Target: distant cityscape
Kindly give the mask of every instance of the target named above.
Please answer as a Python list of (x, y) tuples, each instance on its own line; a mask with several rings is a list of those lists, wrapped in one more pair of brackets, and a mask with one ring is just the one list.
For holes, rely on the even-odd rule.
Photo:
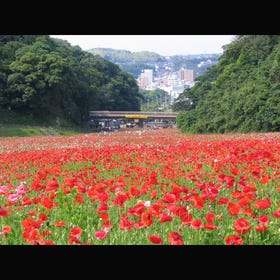
[(218, 62), (216, 54), (207, 56), (203, 55), (193, 56), (191, 57), (200, 60), (195, 67), (192, 63), (192, 69), (183, 66), (178, 70), (175, 69), (174, 64), (174, 59), (171, 57), (165, 57), (166, 61), (165, 63), (154, 64), (152, 69), (143, 69), (141, 73), (136, 80), (139, 88), (146, 90), (154, 90), (158, 88), (163, 90), (169, 94), (170, 98), (170, 105), (174, 103), (174, 101), (185, 89), (190, 88), (194, 86), (196, 82), (196, 78), (205, 72), (208, 67), (212, 66)]
[[(147, 90), (151, 90), (160, 89), (166, 92), (169, 96), (164, 98), (165, 107), (168, 105), (172, 105), (177, 97), (186, 89), (194, 86), (196, 82), (196, 78), (205, 73), (208, 67), (212, 66), (217, 63), (221, 54), (208, 54), (186, 55), (162, 56), (158, 54), (146, 51), (147, 52), (132, 52), (124, 50), (120, 50), (101, 48), (96, 48), (87, 51), (97, 54), (110, 61), (116, 64), (123, 70), (133, 75), (140, 89)], [(162, 104), (163, 100), (157, 102)], [(145, 107), (149, 106), (149, 104), (145, 104)]]
[(163, 73), (161, 72), (157, 72), (152, 69), (144, 69), (138, 78), (137, 81), (139, 87), (146, 90), (153, 90), (157, 88), (161, 89), (167, 92), (170, 96), (171, 105), (177, 97), (187, 88), (194, 86), (195, 82), (195, 74), (194, 70), (182, 68), (178, 71), (173, 71), (175, 72), (169, 71), (172, 69), (166, 69), (167, 71)]

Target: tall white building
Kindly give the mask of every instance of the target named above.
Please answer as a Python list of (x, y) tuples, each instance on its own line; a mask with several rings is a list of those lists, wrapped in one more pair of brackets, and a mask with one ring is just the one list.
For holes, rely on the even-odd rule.
[(153, 69), (144, 69), (143, 73), (142, 74), (145, 78), (146, 76), (150, 85), (153, 81), (154, 79), (153, 75), (154, 77), (153, 73)]
[(153, 69), (144, 69), (142, 73), (140, 75), (138, 79), (138, 83), (139, 87), (144, 88), (146, 88), (153, 84), (154, 78), (154, 76)]

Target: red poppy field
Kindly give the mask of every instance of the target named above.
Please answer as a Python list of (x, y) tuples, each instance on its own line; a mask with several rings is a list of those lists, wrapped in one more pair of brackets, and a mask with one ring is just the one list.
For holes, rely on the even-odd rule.
[(139, 131), (135, 130), (109, 133), (94, 133), (72, 136), (0, 137), (0, 245), (7, 245), (183, 245), (280, 245), (280, 133), (252, 134), (194, 135), (184, 135), (174, 128), (161, 130)]

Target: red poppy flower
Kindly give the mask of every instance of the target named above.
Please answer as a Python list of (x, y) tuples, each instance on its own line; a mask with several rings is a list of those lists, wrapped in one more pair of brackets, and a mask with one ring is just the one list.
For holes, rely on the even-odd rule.
[(243, 211), (243, 212), (246, 216), (251, 217), (255, 215), (255, 214), (251, 208), (245, 208)]
[(22, 221), (21, 223), (24, 228), (28, 228), (32, 227), (33, 219), (31, 218), (27, 218), (23, 220)]
[(180, 214), (180, 216), (179, 216), (183, 224), (187, 224), (188, 225), (192, 222), (193, 216), (192, 214), (187, 212), (188, 211), (181, 211)]
[(106, 203), (105, 202), (101, 202), (101, 204), (99, 208), (97, 210), (98, 214), (99, 213), (107, 212), (108, 211), (108, 207)]
[(157, 197), (157, 191), (156, 190), (152, 190), (150, 193), (151, 198), (155, 200)]
[(194, 195), (191, 200), (192, 204), (195, 208), (200, 209), (202, 210), (204, 206), (205, 200), (205, 198), (203, 198), (197, 195)]
[(204, 228), (204, 226), (201, 220), (193, 220), (190, 225), (193, 229), (200, 229)]
[(42, 225), (42, 221), (40, 220), (36, 221), (31, 218), (27, 218), (23, 220), (22, 221), (22, 226), (27, 229), (28, 228), (40, 228)]
[(268, 197), (261, 200), (258, 200), (254, 205), (255, 208), (264, 210), (265, 209), (269, 208), (271, 205), (270, 199)]
[(0, 206), (0, 217), (7, 217), (8, 216), (8, 212)]
[(106, 202), (109, 198), (109, 194), (107, 192), (103, 191), (102, 191), (98, 193), (97, 196), (98, 200), (101, 202)]
[(182, 239), (182, 236), (177, 232), (171, 232), (168, 237), (168, 241), (172, 244), (170, 245), (184, 245), (184, 243)]
[(157, 244), (163, 244), (163, 242), (160, 236), (156, 235), (151, 235), (153, 236), (149, 236), (149, 239), (152, 243)]
[(118, 193), (116, 197), (113, 201), (113, 205), (117, 205), (121, 208), (122, 208), (124, 204), (128, 199), (129, 201), (130, 196), (129, 198), (129, 194), (120, 192), (121, 193)]
[(68, 244), (74, 244), (72, 243), (82, 244), (82, 242), (78, 239), (81, 237), (82, 233), (83, 232), (81, 228), (75, 227), (76, 228), (72, 228), (71, 231), (70, 236), (69, 234), (69, 239)]
[(234, 203), (230, 202), (228, 204), (228, 208), (227, 206), (230, 215), (233, 216), (240, 214), (241, 210), (240, 206)]
[(268, 229), (267, 225), (263, 224), (259, 224), (261, 225), (257, 225), (255, 229), (257, 233), (258, 232), (268, 231)]
[(71, 230), (71, 236), (74, 236), (76, 238), (80, 238), (80, 236), (81, 236), (83, 231), (82, 230), (81, 228), (77, 227), (73, 228)]
[(246, 196), (241, 198), (240, 198), (237, 203), (239, 207), (240, 206), (242, 208), (248, 207), (251, 203), (250, 199)]
[(143, 202), (139, 202), (136, 206), (133, 207), (128, 209), (128, 214), (130, 215), (134, 215), (138, 217), (141, 217), (142, 213), (146, 210), (146, 207)]
[(23, 234), (22, 232), (22, 237), (26, 239), (27, 243), (35, 245), (35, 244), (39, 244), (39, 240), (41, 239), (39, 230), (35, 228), (30, 227), (30, 228), (24, 230)]
[(280, 218), (280, 209), (276, 210), (274, 213), (273, 211), (273, 216), (276, 218)]
[(234, 230), (239, 234), (246, 234), (251, 230), (251, 226), (248, 220), (247, 220), (243, 218), (239, 218), (235, 220), (234, 226)]
[(134, 225), (135, 224), (124, 215), (121, 217), (120, 226), (120, 230), (126, 230), (124, 229), (132, 230)]
[(54, 179), (52, 179), (46, 188), (45, 191), (48, 192), (55, 190), (57, 190), (59, 186), (56, 180)]
[(263, 214), (265, 215), (260, 216), (258, 219), (259, 222), (263, 224), (268, 224), (270, 220), (270, 219), (267, 215)]
[(25, 206), (33, 204), (32, 203), (32, 199), (29, 197), (23, 197), (21, 203), (21, 205)]
[(213, 223), (213, 219), (216, 217), (215, 213), (211, 212), (210, 212), (206, 214), (205, 218), (207, 222), (207, 223), (212, 224)]
[(235, 199), (241, 198), (242, 194), (243, 193), (239, 190), (235, 190), (237, 191), (233, 191), (231, 194), (231, 196), (234, 200)]
[(133, 186), (130, 188), (130, 192), (133, 197), (138, 198), (139, 198), (141, 194), (140, 195), (140, 191), (136, 188), (138, 187)]
[(55, 242), (52, 240), (46, 240), (44, 241), (40, 241), (39, 244), (42, 245), (55, 245)]
[(28, 214), (27, 215), (34, 217), (36, 216), (36, 212), (34, 211), (30, 211), (26, 213)]
[(84, 198), (83, 198), (82, 194), (79, 193), (79, 195), (78, 193), (75, 199), (75, 203), (78, 204), (78, 205), (83, 203), (84, 202)]
[(142, 221), (144, 225), (148, 227), (152, 224), (153, 224), (153, 220), (152, 215), (148, 210), (148, 212), (142, 213), (141, 218)]
[(260, 183), (262, 184), (266, 184), (270, 181), (270, 177), (266, 175), (263, 175), (261, 178)]
[(2, 230), (2, 232), (0, 232), (0, 237), (1, 235), (4, 236), (6, 238), (8, 233), (13, 229), (9, 226), (4, 226)]
[(139, 222), (136, 222), (135, 221), (134, 226), (136, 229), (140, 229), (146, 227), (143, 223), (142, 221), (137, 221)]
[(222, 197), (218, 200), (218, 205), (227, 204), (231, 201), (229, 200), (231, 199)]
[(176, 201), (176, 197), (173, 193), (169, 193), (165, 195), (163, 199), (163, 202), (168, 203), (174, 203)]
[(48, 220), (48, 218), (44, 213), (40, 213), (39, 215), (39, 219), (42, 221), (44, 221)]
[(11, 231), (12, 230), (11, 226), (4, 226), (2, 230), (3, 232), (7, 233)]
[(102, 220), (109, 220), (109, 214), (107, 213), (102, 213), (99, 215)]
[(243, 239), (239, 236), (235, 235), (231, 235), (229, 236), (225, 239), (226, 246), (227, 245), (242, 245), (243, 243)]
[(239, 175), (239, 170), (236, 168), (230, 168), (229, 170), (232, 174), (236, 176)]
[(65, 223), (66, 225), (65, 221), (56, 221), (55, 223), (55, 227), (65, 227)]
[(205, 223), (204, 228), (208, 230), (213, 230), (218, 228), (219, 227), (213, 224), (206, 224)]
[(104, 230), (114, 228), (114, 226), (112, 225), (110, 220), (105, 220), (107, 221), (103, 221), (103, 225), (100, 227), (103, 228)]
[(172, 216), (169, 215), (165, 213), (164, 212), (161, 216), (160, 221), (160, 223), (169, 222), (173, 221), (172, 220)]

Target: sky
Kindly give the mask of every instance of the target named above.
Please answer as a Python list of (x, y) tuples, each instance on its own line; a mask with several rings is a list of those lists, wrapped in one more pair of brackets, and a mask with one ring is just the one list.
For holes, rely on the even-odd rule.
[(78, 45), (83, 50), (88, 50), (94, 48), (109, 48), (121, 50), (127, 50), (132, 52), (147, 51), (154, 52), (160, 55), (165, 56), (179, 55), (202, 54), (222, 53), (223, 51), (222, 46), (229, 44), (234, 40), (234, 35), (49, 35), (54, 38), (59, 38), (67, 41), (74, 46)]

